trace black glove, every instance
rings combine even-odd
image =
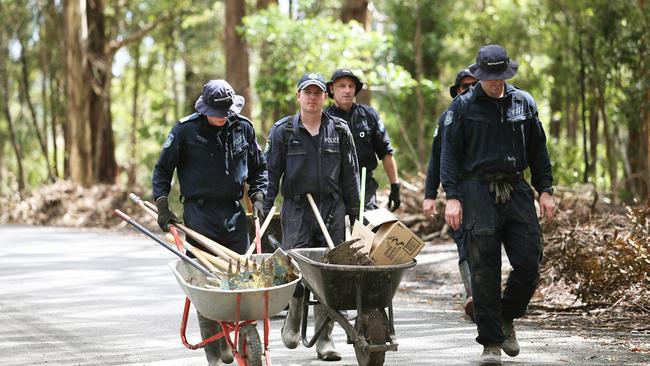
[[[389,196],[388,204],[388,208],[392,211],[396,210],[400,207],[401,203],[400,193],[399,191],[400,187],[400,183],[392,183],[391,186],[391,190]]]
[[[263,201],[264,197],[262,192],[256,192],[251,198],[252,206],[252,210],[253,218],[257,218],[261,221],[263,222],[265,217],[263,206]]]
[[[158,215],[157,222],[160,228],[165,232],[169,232],[169,224],[174,223],[179,223],[181,222],[175,214],[169,209],[167,197],[161,197],[156,201],[156,205],[158,210]]]

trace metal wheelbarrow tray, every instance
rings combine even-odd
[[[185,303],[181,325],[181,340],[186,347],[194,350],[202,347],[223,337],[232,350],[237,364],[241,366],[261,366],[264,359],[267,366],[271,365],[269,345],[270,322],[269,318],[283,310],[287,304],[302,276],[298,272],[298,278],[291,282],[282,285],[267,288],[232,290],[210,289],[204,287],[206,280],[205,275],[192,266],[180,260],[176,260],[168,263],[178,283],[187,297]],[[218,321],[223,331],[206,339],[195,345],[188,343],[185,335],[189,310],[191,302],[205,318]],[[254,321],[262,320],[264,324],[264,338],[262,344]],[[253,260],[259,263],[264,259],[270,258],[272,254],[259,254],[250,256]],[[230,336],[230,332],[234,332],[234,340]]]
[[[301,279],[300,275],[294,281],[278,286],[268,288],[231,290],[209,289],[204,287],[206,282],[205,275],[193,267],[180,260],[173,260],[169,265],[180,287],[196,308],[203,316],[212,320],[227,321],[235,321],[237,310],[237,296],[241,294],[241,301],[239,309],[239,320],[261,320],[265,318],[265,304],[264,293],[268,291],[268,316],[272,317],[284,309],[293,293],[297,284]],[[271,254],[258,254],[250,257],[258,262],[271,256]]]
[[[383,365],[386,351],[396,351],[398,346],[395,338],[392,300],[402,278],[404,271],[417,265],[415,260],[405,264],[378,266],[360,266],[328,264],[320,262],[326,251],[324,247],[314,249],[294,249],[287,252],[298,263],[306,289],[304,294],[302,331],[302,343],[307,347],[312,347],[325,328],[326,322],[317,330],[309,342],[306,336],[308,306],[319,303],[325,306],[328,316],[328,321],[336,320],[346,332],[349,345],[353,343],[359,366],[376,366]],[[357,310],[357,316],[354,327],[340,311],[343,310]],[[309,302],[309,292],[313,292],[317,302]]]

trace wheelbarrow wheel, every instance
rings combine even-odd
[[[358,315],[357,322],[357,329],[360,335],[365,338],[370,345],[384,345],[386,341],[387,329],[387,319],[383,310],[377,309],[370,309]],[[359,366],[383,366],[385,358],[385,351],[371,352],[367,352],[355,345],[355,351]]]
[[[238,343],[238,352],[245,357],[248,366],[262,366],[262,347],[259,335],[256,326],[253,324],[248,324],[240,328]]]

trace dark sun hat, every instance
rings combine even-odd
[[[471,71],[467,68],[458,72],[458,73],[455,79],[455,83],[449,87],[449,91],[452,98],[456,97],[458,93],[457,92],[458,86],[459,88],[461,84],[461,80],[466,77],[476,77],[470,72]]]
[[[512,78],[516,74],[518,67],[518,61],[510,60],[505,49],[498,45],[487,45],[482,47],[481,47],[476,58],[476,63],[469,67],[469,71],[479,80],[504,80]]]
[[[244,97],[235,94],[234,90],[228,82],[219,78],[218,80],[211,80],[203,86],[202,94],[197,100],[195,104],[196,111],[210,117],[227,117],[229,112],[240,113],[245,103]]]
[[[327,82],[327,90],[329,98],[333,98],[333,95],[330,90],[331,85],[338,79],[343,77],[347,77],[352,79],[355,83],[355,96],[359,93],[362,88],[364,84],[351,70],[347,69],[337,69],[333,74],[330,81]]]

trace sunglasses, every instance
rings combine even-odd
[[[477,81],[470,83],[464,83],[460,84],[460,87],[463,89],[468,89],[473,86],[477,84],[479,82]]]

